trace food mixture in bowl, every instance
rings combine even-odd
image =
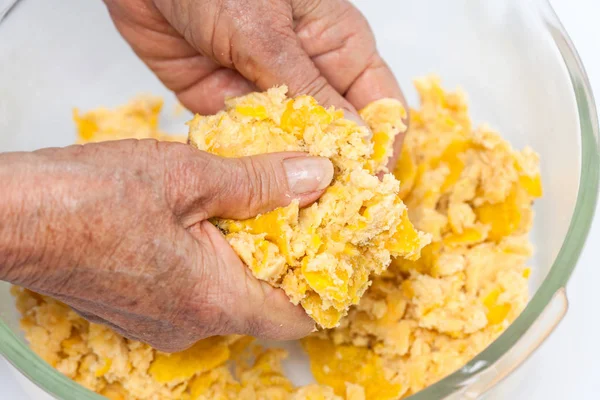
[[[367,129],[343,118],[343,112],[321,107],[311,96],[301,96],[287,100],[285,86],[260,94],[253,94],[228,101],[226,111],[208,117],[196,116],[190,123],[189,142],[199,149],[227,157],[240,157],[280,151],[305,151],[314,156],[328,157],[333,163],[335,170],[333,181],[319,200],[305,209],[299,210],[297,199],[287,206],[245,221],[215,220],[233,248],[256,277],[284,290],[294,304],[300,304],[322,328],[335,328],[351,306],[357,304],[370,284],[370,278],[381,274],[389,265],[392,258],[417,260],[424,245],[430,244],[430,236],[415,229],[409,219],[406,207],[398,195],[401,183],[389,172],[380,180],[374,173],[385,171],[395,135],[407,129],[402,120],[407,114],[399,100],[385,99],[374,102],[361,111],[361,115],[376,133],[370,141]]]
[[[163,354],[144,344],[124,338],[104,326],[89,323],[60,302],[14,286],[18,308],[23,316],[21,325],[33,350],[59,371],[88,388],[113,399],[397,399],[411,395],[456,370],[489,345],[519,314],[528,300],[528,260],[533,250],[527,236],[533,221],[532,202],[542,194],[537,154],[528,148],[517,152],[488,126],[472,127],[464,93],[445,93],[434,76],[416,80],[422,107],[410,111],[411,122],[394,175],[385,175],[381,181],[373,176],[384,168],[395,132],[402,131],[404,111],[399,103],[385,99],[370,105],[360,112],[373,130],[373,140],[369,142],[364,130],[343,119],[341,112],[321,108],[310,97],[285,98],[285,87],[230,100],[227,109],[216,116],[196,117],[190,124],[190,143],[201,149],[225,156],[240,156],[268,151],[299,150],[330,157],[337,169],[333,184],[316,204],[300,211],[295,203],[247,221],[214,221],[254,275],[284,289],[292,301],[302,305],[323,329],[302,340],[317,384],[297,388],[283,373],[282,362],[287,355],[281,349],[261,349],[250,337],[232,336],[207,338],[181,353]],[[165,136],[157,127],[162,101],[146,96],[114,110],[101,109],[75,116],[81,142],[130,137],[184,140]]]

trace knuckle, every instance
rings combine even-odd
[[[323,1],[321,0],[293,0],[292,3],[295,15],[299,17],[303,17],[303,16],[312,14],[316,10],[322,5]]]
[[[247,157],[240,159],[242,165],[243,177],[238,183],[238,187],[246,204],[245,205],[249,217],[270,208],[271,204],[277,197],[277,174],[272,163],[259,161],[254,157]]]
[[[303,94],[310,95],[314,97],[321,95],[326,92],[328,87],[328,83],[326,79],[315,70],[315,73],[311,76],[303,77],[303,80],[299,82],[297,87],[294,94]]]
[[[337,91],[331,87],[328,81],[315,69],[314,75],[305,77],[299,76],[299,81],[295,86],[291,85],[290,87],[291,95],[300,95],[304,94],[312,96],[323,106],[329,106],[333,105],[337,107],[345,107],[345,101]]]
[[[341,1],[342,5],[338,9],[338,14],[334,15],[335,19],[343,23],[346,23],[353,27],[361,34],[365,34],[371,37],[373,36],[372,31],[370,25],[365,17],[358,8],[354,6],[351,2],[347,1]]]
[[[211,196],[211,171],[214,170],[214,162],[213,158],[189,146],[181,144],[170,148],[168,153],[165,155],[164,176],[163,180],[164,184],[165,198],[170,209],[177,215],[182,215],[193,209],[198,210]]]
[[[246,158],[243,164],[246,177],[244,178],[248,204],[247,205],[249,209],[254,207],[264,196],[264,191],[265,181],[263,178],[262,167],[251,158]]]
[[[379,54],[375,48],[373,48],[371,52],[369,54],[365,59],[366,60],[365,65],[365,70],[372,70],[385,69],[389,67],[387,65],[381,56]]]

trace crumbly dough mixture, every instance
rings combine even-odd
[[[126,105],[113,109],[109,109],[101,107],[88,112],[82,115],[77,107],[73,111],[73,117],[78,133],[76,142],[80,144],[125,139],[153,139],[165,141],[171,141],[186,142],[187,136],[181,135],[170,135],[159,130],[158,126],[160,113],[163,106],[162,98],[154,96],[145,95],[134,98]],[[173,113],[180,114],[181,112],[177,107]]]
[[[517,152],[488,126],[472,127],[468,113],[466,97],[462,92],[444,93],[437,78],[416,80],[416,86],[421,98],[421,109],[411,111],[411,125],[395,174],[402,183],[400,195],[408,206],[410,218],[417,228],[431,234],[433,239],[416,262],[397,258],[381,276],[377,277],[368,292],[337,329],[321,332],[303,341],[309,355],[313,374],[318,382],[332,387],[341,395],[346,381],[362,385],[368,399],[394,399],[416,393],[459,368],[489,345],[522,311],[528,300],[527,280],[531,269],[525,265],[533,251],[527,236],[533,220],[532,201],[542,194],[538,155],[528,148]]]
[[[321,327],[330,328],[336,327],[351,305],[357,304],[370,284],[372,276],[381,274],[389,265],[392,257],[415,260],[419,257],[421,249],[431,241],[429,235],[416,231],[409,220],[407,209],[398,195],[400,182],[389,172],[380,180],[372,173],[382,169],[391,154],[391,145],[396,134],[407,129],[401,120],[407,113],[398,100],[385,99],[370,104],[360,113],[375,132],[373,140],[369,140],[367,129],[343,118],[343,112],[319,106],[311,96],[300,96],[292,100],[286,97],[287,87],[278,87],[263,93],[255,93],[227,101],[225,110],[213,116],[196,116],[190,123],[190,143],[200,149],[226,157],[238,157],[278,151],[305,151],[312,155],[331,158],[335,169],[334,180],[321,199],[301,211],[296,200],[287,206],[245,221],[220,220],[216,222],[233,248],[256,277],[284,290],[293,303],[302,305],[306,311]]]
[[[287,101],[281,88],[232,100],[227,111],[215,117],[198,117],[191,122],[192,141],[199,147],[230,157],[267,151],[302,150],[332,158],[337,169],[334,183],[318,204],[301,211],[294,204],[248,221],[217,221],[234,247],[257,276],[280,286],[305,307],[321,325],[339,325],[303,340],[317,384],[297,388],[284,376],[281,363],[286,354],[280,349],[260,349],[249,337],[230,336],[205,339],[184,352],[166,355],[138,342],[127,340],[103,326],[91,324],[57,301],[17,287],[13,288],[22,317],[22,327],[33,350],[58,370],[83,385],[112,399],[399,399],[414,393],[456,370],[491,343],[519,314],[527,302],[528,259],[533,251],[527,238],[532,222],[531,202],[542,194],[537,155],[528,147],[518,153],[488,126],[472,127],[463,92],[445,93],[435,76],[416,80],[422,107],[411,111],[411,124],[395,174],[401,184],[388,175],[381,183],[370,179],[389,156],[389,147],[403,111],[396,102],[385,100],[372,104],[360,113],[374,129],[374,147],[364,141],[364,132],[332,110],[324,110],[307,97]],[[75,116],[81,142],[127,137],[165,139],[156,126],[161,100],[146,97],[114,110],[98,110]],[[396,228],[382,223],[375,205],[394,215]],[[373,281],[361,300],[338,322],[346,307],[357,302],[368,283],[367,270]],[[363,265],[357,260],[375,262],[376,267]],[[352,206],[352,215],[344,214]]]

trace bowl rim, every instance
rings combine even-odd
[[[474,378],[492,366],[518,342],[537,320],[558,291],[563,290],[576,265],[590,229],[597,203],[600,169],[600,145],[597,113],[591,88],[586,72],[574,46],[548,0],[537,0],[535,5],[545,26],[562,58],[571,82],[577,108],[581,141],[581,154],[580,179],[576,203],[567,234],[559,252],[549,272],[520,315],[495,341],[461,368],[437,382],[408,397],[411,400],[423,400],[446,397],[465,387],[465,382]],[[85,388],[63,375],[40,358],[0,319],[0,353],[11,364],[30,380],[51,395],[66,399],[81,399],[100,400],[104,397]],[[14,0],[0,15],[0,24],[18,0]],[[519,361],[520,365],[526,358]]]
[[[549,0],[537,0],[535,6],[563,61],[571,82],[578,112],[581,142],[581,158],[579,187],[575,207],[565,239],[547,275],[517,319],[497,338],[489,346],[458,370],[435,383],[408,397],[407,400],[426,400],[444,398],[464,388],[466,380],[471,380],[490,368],[514,347],[540,317],[557,293],[563,291],[575,268],[587,238],[593,219],[597,204],[600,172],[600,150],[598,116],[592,89],[586,71],[574,45],[553,8]],[[522,365],[539,347],[537,346],[518,362],[515,369]],[[545,340],[558,324],[555,324],[539,344]]]

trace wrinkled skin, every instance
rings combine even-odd
[[[392,73],[377,51],[371,29],[362,15],[348,0],[105,0],[116,27],[138,55],[169,89],[174,91],[184,106],[199,114],[213,114],[223,107],[224,98],[284,84],[289,86],[289,95],[308,94],[314,96],[320,103],[345,109],[351,115],[371,102],[387,96],[405,101],[402,93]],[[400,149],[404,135],[398,135],[394,149]],[[394,167],[397,157],[390,159],[390,166]]]
[[[282,159],[300,154],[274,154],[238,160],[215,157],[181,144],[132,140],[0,155],[0,279],[58,298],[91,321],[106,324],[125,336],[145,342],[165,352],[184,349],[203,337],[218,334],[240,333],[275,339],[291,339],[307,335],[315,326],[301,308],[292,306],[283,292],[253,278],[216,228],[206,220],[212,217],[246,218],[289,203],[295,197],[305,206],[320,197],[322,186],[296,195],[286,181]],[[205,115],[222,109],[225,98],[286,83],[291,95],[310,94],[323,104],[345,108],[348,117],[357,119],[356,110],[377,99],[387,97],[404,98],[392,74],[376,50],[374,39],[366,20],[347,0],[105,0],[116,27],[143,61],[188,109]],[[330,183],[331,165],[321,165],[321,183]],[[400,134],[395,144],[398,150],[403,139]],[[296,186],[310,189],[311,182]]]
[[[221,233],[207,219],[212,217],[247,218],[289,203],[295,197],[305,206],[314,200],[323,192],[315,189],[299,195],[290,192],[282,160],[305,156],[295,153],[280,153],[241,159],[225,159],[202,152],[184,144],[128,140],[24,153],[7,153],[0,156],[0,179],[9,191],[3,193],[0,211],[0,278],[66,302],[91,321],[106,324],[125,336],[146,342],[161,350],[172,351],[184,349],[203,337],[217,334],[244,333],[268,338],[289,339],[306,335],[315,327],[300,307],[293,306],[283,292],[255,279],[233,251]],[[309,157],[330,166],[329,181],[333,172],[329,160]]]

